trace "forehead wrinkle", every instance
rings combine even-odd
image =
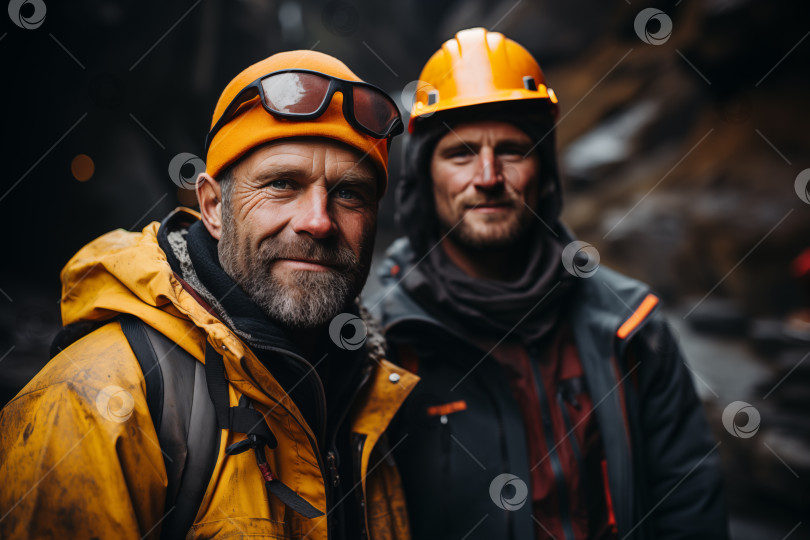
[[[262,180],[287,175],[302,177],[309,177],[312,173],[312,166],[308,170],[302,166],[287,164],[279,164],[275,163],[267,166],[261,167],[259,172],[253,178],[256,180]]]
[[[282,152],[271,146],[268,151],[261,154],[257,154],[255,159],[251,161],[247,161],[254,170],[260,170],[265,167],[275,166],[281,160],[293,167],[306,161],[311,161],[313,157],[303,150],[299,151],[295,148],[285,148]]]
[[[342,181],[347,180],[347,181],[376,183],[377,177],[371,167],[368,163],[358,159],[353,158],[335,162],[336,175]],[[343,164],[352,164],[348,168],[340,172],[340,166]]]
[[[376,182],[375,176],[362,169],[355,166],[340,174],[337,175],[340,181],[367,182],[372,183]]]

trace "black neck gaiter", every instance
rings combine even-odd
[[[407,292],[432,314],[466,336],[478,336],[499,339],[509,336],[529,345],[542,339],[556,324],[564,302],[575,286],[575,280],[564,268],[561,261],[563,247],[557,239],[537,229],[528,242],[529,257],[522,275],[514,281],[502,281],[470,277],[454,264],[441,246],[436,246],[406,277],[402,283]]]

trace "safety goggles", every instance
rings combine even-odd
[[[335,92],[343,94],[343,114],[347,122],[358,131],[378,139],[386,139],[403,132],[403,126],[399,111],[394,101],[380,89],[368,83],[344,80],[311,70],[289,69],[270,73],[249,84],[236,95],[206,137],[205,148],[206,153],[216,133],[236,116],[256,105],[246,105],[258,96],[266,112],[278,118],[303,121],[318,118],[327,110]]]

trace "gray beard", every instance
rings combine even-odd
[[[277,239],[263,241],[257,253],[251,253],[248,244],[240,246],[237,238],[235,222],[223,204],[222,235],[218,243],[219,260],[224,270],[268,317],[290,327],[299,328],[315,328],[324,325],[344,310],[363,288],[369,272],[375,232],[373,228],[367,238],[362,239],[359,259],[349,248],[338,246],[335,238],[324,240],[298,238],[292,242],[283,242]],[[282,283],[272,271],[273,262],[283,258],[308,258],[320,260],[334,268],[323,272],[303,271],[292,273],[292,284]]]

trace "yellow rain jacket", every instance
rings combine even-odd
[[[0,538],[74,538],[125,539],[158,538],[165,509],[167,476],[162,453],[146,401],[146,389],[140,365],[116,320],[83,337],[60,353],[0,412]],[[206,340],[223,355],[231,407],[244,395],[250,398],[278,440],[278,448],[266,452],[270,468],[286,485],[326,515],[307,520],[267,493],[252,451],[228,456],[224,449],[246,435],[222,430],[217,462],[188,538],[327,538],[327,497],[314,436],[299,410],[256,356],[228,327],[206,310],[178,281],[157,241],[158,222],[153,222],[137,234],[117,229],[83,247],[63,269],[62,323],[109,320],[120,314],[132,314],[162,333],[203,363]],[[369,538],[402,539],[410,537],[400,479],[393,462],[378,445],[388,424],[419,378],[384,360],[376,366],[355,402],[349,417],[351,432],[366,436],[360,462],[361,483],[348,496],[361,495]]]

